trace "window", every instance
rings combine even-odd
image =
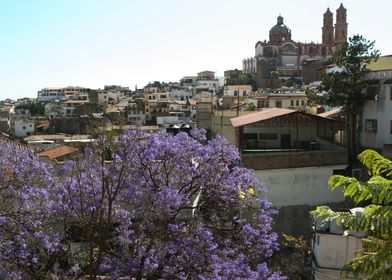
[[[276,107],[278,108],[282,108],[282,101],[276,101],[275,104]]]
[[[305,101],[303,100],[301,100],[301,106],[305,106]]]
[[[274,133],[260,133],[259,135],[259,139],[262,140],[277,140],[278,138],[278,134]]]
[[[333,171],[333,175],[344,175],[345,177],[346,173],[346,169],[334,169]]]
[[[294,100],[291,100],[290,102],[291,106],[294,106]]]
[[[368,84],[366,88],[366,99],[369,100],[376,100],[376,97],[379,93],[379,87],[378,82],[376,83]]]
[[[267,101],[262,101],[261,100],[260,105],[259,107],[264,108],[268,108],[269,106],[269,102]]]
[[[377,133],[377,120],[371,119],[366,119],[365,122],[365,132],[368,133]]]
[[[257,140],[257,133],[247,133],[243,135],[243,139],[246,140]]]
[[[296,106],[299,106],[299,100],[296,100]]]
[[[240,91],[234,91],[234,96],[238,96],[239,92]]]
[[[245,89],[243,92],[243,96],[246,96],[247,95]]]

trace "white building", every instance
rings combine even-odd
[[[189,90],[174,90],[170,92],[170,95],[173,100],[182,100],[180,101],[191,99],[193,98],[193,92]]]
[[[48,102],[54,100],[66,100],[66,96],[64,91],[63,88],[62,88],[46,87],[48,88],[44,88],[38,91],[38,101],[43,102]]]
[[[230,85],[224,87],[224,96],[241,97],[250,97],[252,94],[252,86],[250,85]]]
[[[305,92],[301,91],[280,91],[282,92],[276,91],[278,92],[263,92],[258,94],[258,96],[254,97],[257,101],[257,108],[283,108],[294,109],[304,111],[307,109],[308,103],[308,98]]]
[[[31,119],[31,116],[29,110],[23,109],[15,109],[15,114],[11,116],[11,117],[10,127],[11,133],[14,137],[19,138],[25,137],[31,135],[33,135],[35,131],[35,125],[34,120]]]
[[[71,86],[67,86],[69,87],[62,88],[50,87],[44,88],[38,91],[38,101],[43,102],[48,102],[56,100],[82,99],[87,99],[88,101],[88,94],[91,90],[89,88],[85,88],[76,86],[77,87]]]
[[[206,91],[214,93],[214,94],[219,91],[220,87],[220,83],[219,79],[215,78],[215,72],[206,70],[208,71],[203,71],[198,73],[197,76],[186,76],[181,79],[180,82],[183,87],[191,90],[195,93],[200,93],[198,92]]]
[[[345,279],[350,280],[355,278],[348,276],[344,279],[344,265],[353,260],[356,256],[356,252],[362,248],[362,244],[361,240],[366,234],[362,232],[354,232],[344,231],[342,227],[336,223],[336,218],[335,218],[328,222],[323,221],[327,216],[318,217],[316,213],[311,215],[312,225],[312,236],[310,244],[312,260],[311,275],[312,275],[311,280],[333,280],[331,279],[341,280]],[[352,215],[353,213],[349,210],[340,210],[338,212],[328,209],[329,212],[334,215]],[[362,277],[354,279],[363,279]]]
[[[366,91],[367,99],[363,109],[361,121],[360,138],[360,144],[364,147],[378,149],[388,155],[392,149],[392,56],[384,56],[386,57],[381,57],[375,62],[372,63],[367,67],[372,71],[367,74],[366,79],[367,83],[368,83]]]
[[[146,120],[145,110],[139,107],[134,103],[130,103],[127,109],[127,121],[130,123],[140,122],[143,124],[145,124]]]
[[[339,143],[335,143],[333,135],[345,128],[339,122],[300,111],[281,108],[273,108],[231,118],[235,143],[241,154],[241,165],[249,169],[253,169],[256,176],[260,181],[265,183],[267,189],[266,196],[271,203],[279,210],[275,225],[276,231],[298,236],[310,233],[307,229],[308,219],[307,209],[311,206],[330,203],[341,203],[345,201],[342,192],[330,192],[328,185],[328,180],[330,176],[345,169],[347,165],[347,150]],[[230,132],[222,126],[222,132],[225,137],[225,131]]]

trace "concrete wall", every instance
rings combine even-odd
[[[331,175],[333,175],[333,170],[338,169],[344,169],[346,165],[335,165],[331,166],[310,167],[302,168],[277,169],[269,170],[255,170],[255,174],[260,181],[264,182],[268,190],[267,195],[268,200],[273,203],[273,206],[279,208],[286,206],[305,205],[317,205],[344,201],[344,197],[342,191],[330,191],[328,185],[328,180]]]
[[[13,128],[13,135],[16,137],[25,137],[29,135],[33,135],[35,130],[34,120],[26,120],[20,119],[22,120],[15,120],[13,123],[14,127]]]
[[[355,252],[362,248],[361,240],[362,239],[354,236],[344,236],[340,235],[328,234],[316,233],[315,240],[312,240],[313,244],[313,252],[317,262],[318,266],[328,268],[343,269],[344,264],[352,260],[355,256]]]
[[[242,154],[241,159],[242,165],[248,168],[256,170],[267,170],[288,168],[290,169],[304,167],[315,167],[339,165],[343,165],[347,164],[347,151],[336,150],[338,151],[315,151],[293,152],[269,153],[247,154]]]
[[[348,206],[341,191],[337,191],[331,192],[327,184],[329,178],[332,174],[334,169],[343,169],[346,165],[338,165],[334,166],[316,167],[300,168],[265,170],[254,171],[257,178],[265,183],[267,190],[266,197],[279,212],[274,217],[274,221],[273,230],[279,234],[285,233],[295,236],[304,236],[305,239],[309,239],[311,234],[309,211],[314,210],[317,205],[330,205],[331,207],[346,208],[353,205]]]

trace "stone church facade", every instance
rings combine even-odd
[[[322,38],[322,43],[309,43],[295,42],[292,38],[291,30],[284,24],[283,17],[279,15],[277,22],[270,30],[269,35],[269,41],[258,41],[255,46],[255,57],[243,59],[243,74],[249,74],[255,79],[256,83],[259,88],[277,88],[283,85],[289,79],[295,79],[300,80],[306,84],[317,79],[318,69],[343,43],[347,41],[347,27],[346,10],[342,3],[336,12],[336,22],[334,26],[333,21],[333,14],[328,8],[323,17]]]

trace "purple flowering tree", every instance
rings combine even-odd
[[[202,131],[193,132],[190,136],[182,132],[174,136],[163,132],[148,134],[140,130],[130,130],[119,136],[102,135],[94,145],[87,149],[76,158],[59,166],[42,163],[29,151],[15,153],[5,145],[0,152],[2,165],[0,197],[0,266],[11,277],[27,279],[50,279],[54,277],[68,278],[106,276],[116,279],[121,277],[146,279],[286,279],[278,273],[269,271],[266,260],[277,250],[277,235],[271,231],[273,209],[263,197],[264,189],[251,171],[238,166],[239,155],[237,150],[220,137],[207,142]]]

